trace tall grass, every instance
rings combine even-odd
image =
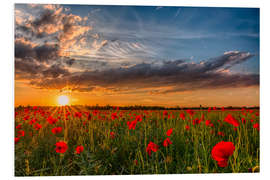
[[[63,108],[48,109],[44,108],[35,114],[32,109],[27,113],[23,110],[16,110],[17,114],[15,120],[15,125],[21,124],[25,134],[15,146],[15,176],[77,175],[110,175],[133,174],[169,174],[192,173],[232,173],[249,172],[250,168],[259,167],[259,131],[253,128],[253,124],[259,122],[259,116],[254,115],[257,111],[244,115],[240,111],[221,111],[217,110],[209,112],[201,110],[197,112],[192,116],[184,111],[168,111],[169,117],[163,115],[163,111],[145,111],[141,110],[131,111],[114,110],[100,111],[95,116],[92,111],[81,108],[61,107]],[[223,168],[218,166],[216,161],[211,158],[211,151],[214,145],[221,141],[231,141],[235,146],[234,154],[229,159],[228,166]],[[68,150],[62,154],[55,153],[55,143],[59,141],[65,141],[68,145]],[[235,129],[232,125],[223,121],[227,114],[231,114],[240,122],[240,126]],[[158,152],[152,152],[151,156],[147,155],[146,148],[150,140],[159,146]],[[142,121],[137,123],[135,130],[128,128],[127,121],[133,121],[136,115],[142,115]],[[173,128],[173,134],[169,137],[173,144],[166,147],[163,146],[163,142],[167,137],[166,133],[169,128]],[[32,118],[36,118],[38,123],[42,125],[41,130],[36,130],[28,123]],[[49,124],[46,120],[50,113],[55,118],[60,117],[56,124]],[[63,127],[63,131],[59,134],[52,134],[51,129],[59,126]],[[76,154],[75,149],[78,145],[82,145],[85,150],[80,154]],[[204,120],[197,124],[193,125],[193,120],[197,118],[200,119],[204,114]],[[114,120],[111,119],[111,112],[117,112],[118,117]],[[206,120],[211,120],[213,127],[204,125]],[[88,112],[92,115],[89,121],[83,112]],[[82,117],[75,117],[74,112],[82,112]],[[185,113],[185,121],[179,117],[180,113]],[[71,111],[71,115],[66,119],[64,114]],[[114,138],[110,137],[110,132],[116,133]],[[24,120],[25,115],[29,115],[29,120]],[[246,123],[241,122],[242,117],[246,119]],[[48,112],[43,117],[41,111]],[[185,130],[187,124],[191,129]],[[223,132],[224,136],[218,134],[218,132]],[[17,137],[17,130],[15,128],[15,134]],[[251,118],[254,122],[250,122]]]

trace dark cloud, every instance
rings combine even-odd
[[[33,59],[30,59],[26,61],[27,60],[17,59],[19,58],[15,59],[15,72],[16,74],[20,73],[24,73],[30,75],[29,77],[33,78],[38,77],[39,77],[41,72],[46,68],[45,66],[41,64],[37,64]]]
[[[33,58],[35,55],[35,53],[32,46],[29,44],[24,43],[21,41],[16,41],[15,44],[15,58],[20,58],[24,59]]]
[[[47,44],[43,44],[45,45],[35,47],[34,50],[34,51],[36,54],[36,56],[37,60],[41,61],[45,61],[54,60],[58,58],[59,49],[58,45],[54,44],[53,45]]]
[[[69,71],[59,65],[53,65],[51,66],[45,70],[43,71],[42,72],[43,76],[45,77],[49,77],[56,78],[62,75],[65,76],[69,74]]]
[[[59,51],[59,47],[57,45],[53,44],[45,44],[38,46],[34,46],[30,44],[32,43],[27,43],[23,41],[15,41],[15,58],[19,58],[26,59],[33,58],[37,60],[38,61],[43,62],[52,60],[56,60],[59,56],[58,55]]]
[[[159,93],[164,93],[204,89],[242,87],[255,86],[259,85],[259,74],[235,74],[228,72],[224,72],[227,68],[239,63],[243,62],[253,56],[249,53],[241,52],[231,52],[202,63],[192,63],[181,60],[171,61],[167,61],[161,64],[150,64],[142,63],[126,68],[118,68],[102,70],[89,71],[70,73],[69,75],[52,79],[43,79],[40,81],[33,82],[32,85],[43,88],[54,88],[56,83],[60,87],[64,87],[68,84],[77,87],[83,87],[81,91],[85,91],[88,87],[92,90],[92,86],[98,86],[103,88],[134,89],[165,87],[171,87],[170,90],[159,91]],[[80,88],[74,88],[79,92]]]
[[[71,66],[75,61],[75,59],[68,59],[64,62],[68,65]]]
[[[52,24],[56,24],[58,19],[58,17],[53,11],[49,10],[45,10],[41,15],[40,18],[38,18],[31,23],[34,27],[38,28],[44,26],[42,25]]]

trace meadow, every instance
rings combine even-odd
[[[15,108],[15,159],[15,176],[51,176],[74,175],[104,175],[159,174],[206,173],[228,173],[259,172],[260,157],[259,126],[259,109],[222,109],[210,108],[206,110],[124,110],[116,107],[109,110],[90,110],[85,107],[68,106],[52,107],[33,107]]]

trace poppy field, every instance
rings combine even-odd
[[[213,108],[195,110],[191,109],[175,110],[126,110],[120,107],[115,107],[108,110],[90,109],[85,106],[75,106],[41,107],[32,106],[15,108],[15,140],[15,176],[51,176],[74,175],[110,175],[153,174],[176,174],[199,173],[226,173],[259,172],[260,158],[260,149],[259,109],[235,109]]]

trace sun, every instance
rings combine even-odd
[[[63,106],[68,104],[69,103],[69,99],[68,96],[64,95],[62,95],[58,97],[58,104]]]

